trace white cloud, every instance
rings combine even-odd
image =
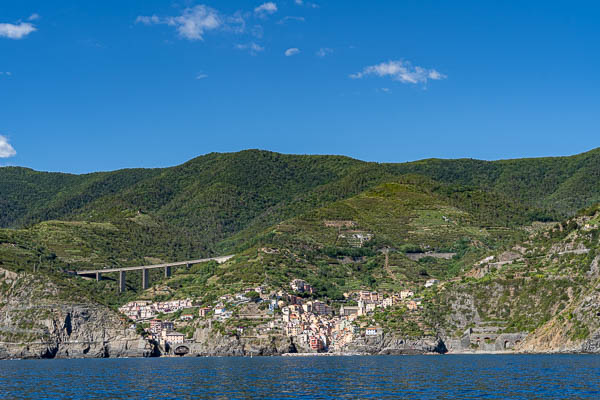
[[[278,21],[277,24],[284,24],[289,21],[291,20],[292,21],[304,22],[305,20],[305,18],[304,17],[294,16],[285,16],[285,17]]]
[[[4,23],[0,23],[0,37],[3,37],[11,39],[21,39],[25,37],[31,33],[37,30],[33,24],[26,22],[21,22],[17,24]]]
[[[255,14],[259,15],[260,16],[264,16],[268,14],[272,14],[278,11],[277,5],[273,2],[266,2],[259,6],[254,9]]]
[[[12,157],[16,155],[16,151],[14,149],[10,144],[5,136],[0,135],[0,158],[7,158]]]
[[[255,55],[259,52],[265,51],[264,47],[261,46],[253,42],[249,42],[251,43],[243,44],[239,44],[235,45],[235,48],[241,50],[245,50],[249,51],[251,55]]]
[[[162,22],[161,18],[155,15],[151,15],[153,16],[139,16],[137,17],[135,22],[138,23],[142,23],[146,25],[158,24],[162,23],[166,23],[167,22]]]
[[[429,78],[435,80],[439,80],[444,79],[447,77],[435,70],[430,70],[429,74]]]
[[[195,79],[197,80],[201,80],[209,77],[208,76],[208,75],[204,73],[199,73],[196,77]]]
[[[238,11],[232,15],[225,18],[224,23],[222,27],[224,30],[239,34],[245,32],[246,28],[246,23],[245,18],[243,12]]]
[[[181,37],[191,40],[203,40],[205,32],[222,28],[224,23],[223,18],[218,11],[210,7],[203,5],[198,5],[190,8],[186,8],[180,16],[170,17],[159,17],[155,15],[149,16],[138,16],[135,23],[141,23],[147,25],[164,24],[175,27]]]
[[[320,57],[324,57],[328,55],[329,54],[333,53],[333,49],[329,48],[320,48],[316,53],[317,56]]]
[[[35,13],[34,13],[29,16],[28,21],[33,21],[37,20],[41,18],[39,14]]]
[[[312,8],[319,8],[319,4],[318,6],[317,4],[308,2],[306,3],[302,0],[295,0],[295,4],[300,6],[305,5]]]
[[[250,31],[251,35],[255,37],[260,39],[261,38],[264,36],[264,30],[262,26],[260,25],[254,25],[251,29]]]
[[[410,62],[401,60],[399,61],[390,61],[371,66],[366,67],[360,72],[350,75],[351,78],[356,79],[360,79],[369,75],[374,75],[380,77],[390,77],[394,80],[404,83],[409,83],[413,84],[422,83],[426,83],[430,80],[441,80],[446,78],[447,76],[433,69],[428,69],[418,66],[413,66]]]
[[[286,50],[284,54],[285,54],[285,56],[289,57],[300,53],[300,50],[297,48],[290,48]]]

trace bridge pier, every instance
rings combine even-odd
[[[119,270],[119,293],[121,293],[125,292],[126,288],[126,271],[121,270],[120,272]]]
[[[186,266],[187,269],[189,270],[191,268],[192,264],[191,263],[187,263]]]
[[[149,269],[142,269],[142,289],[145,290],[149,288]]]
[[[100,272],[96,272],[96,280],[98,283],[101,279],[102,281],[102,276]]]
[[[165,278],[169,278],[172,274],[172,270],[170,266],[166,266],[168,267],[165,267],[165,272],[164,270],[165,276]]]

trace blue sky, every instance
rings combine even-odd
[[[81,1],[4,0],[0,2],[0,165],[20,165],[40,170],[76,172],[176,165],[201,154],[256,148],[299,154],[343,154],[367,161],[400,162],[430,157],[491,159],[575,154],[600,146],[600,5],[595,1],[309,1],[203,1],[127,0]]]

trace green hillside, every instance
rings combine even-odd
[[[447,332],[462,331],[475,321],[479,324],[493,324],[501,327],[501,332],[532,332],[525,349],[541,351],[561,346],[566,349],[579,347],[583,341],[591,340],[600,327],[600,270],[598,266],[600,259],[600,204],[581,212],[575,217],[530,234],[526,240],[504,252],[491,252],[493,259],[476,265],[458,280],[446,283],[435,295],[432,306],[440,317],[437,323],[440,329]],[[460,318],[457,314],[470,315],[470,319]]]
[[[160,170],[148,169],[129,169],[111,172],[107,172],[79,175],[39,172],[24,168],[16,167],[2,167],[0,171],[0,227],[19,227],[33,223],[53,219],[63,219],[75,213],[88,203],[107,195],[121,191],[145,179],[155,176]]]
[[[238,256],[226,264],[202,267],[189,273],[183,271],[167,283],[173,296],[205,297],[207,302],[217,294],[232,293],[250,285],[266,284],[278,288],[286,288],[291,279],[298,278],[305,279],[316,288],[316,295],[339,300],[344,292],[359,289],[397,290],[422,284],[431,277],[446,279],[454,277],[479,256],[522,237],[526,234],[517,227],[522,220],[526,220],[527,210],[508,203],[503,199],[474,190],[468,191],[463,188],[452,189],[423,178],[409,176],[385,183],[350,198],[334,202],[277,224],[249,238],[239,239],[248,235],[245,231],[232,238],[232,242],[245,244],[237,248]],[[480,211],[488,208],[496,210],[500,225],[490,225],[490,219]],[[457,206],[457,194],[470,200]],[[424,255],[421,260],[411,259],[406,253]],[[444,258],[435,258],[439,253],[450,253]],[[388,262],[386,266],[384,252],[387,252]],[[435,256],[426,256],[429,251]]]
[[[420,176],[378,176],[361,165],[357,175],[350,174],[339,181],[325,185],[309,193],[303,198],[299,196],[278,210],[280,215],[298,215],[264,227],[273,217],[267,216],[210,247],[210,240],[201,240],[180,224],[168,223],[160,208],[146,212],[125,209],[121,211],[109,201],[82,214],[88,216],[87,220],[44,221],[27,228],[0,230],[0,244],[4,250],[0,265],[12,269],[33,269],[35,264],[48,264],[43,260],[52,259],[52,271],[58,271],[139,265],[197,258],[210,254],[235,252],[241,254],[231,262],[214,270],[212,278],[199,285],[193,276],[195,294],[209,295],[234,290],[245,284],[261,284],[265,279],[281,288],[294,277],[304,277],[318,287],[322,294],[337,298],[346,290],[371,287],[393,289],[407,283],[418,283],[430,277],[451,277],[463,270],[464,260],[484,252],[522,235],[518,227],[531,221],[531,210],[509,201],[501,196],[479,190],[441,184]],[[456,257],[447,260],[428,257],[418,262],[405,257],[405,253],[426,251],[456,253]],[[105,301],[116,304],[123,300],[117,293],[116,281],[101,283],[110,293]],[[176,279],[173,293],[188,293],[189,285]],[[382,270],[384,248],[389,248],[390,268]],[[326,226],[327,222],[334,223],[348,220],[351,225],[343,228]],[[344,199],[358,188],[368,188],[380,180],[388,181]],[[133,291],[139,290],[138,277],[133,275],[129,277]],[[19,262],[18,252],[24,252],[30,255]],[[34,258],[36,253],[49,255],[38,261]],[[356,234],[364,236],[365,240],[354,238]],[[154,281],[162,279],[157,271]],[[238,216],[248,211],[240,209]],[[273,248],[274,252],[264,251]]]
[[[600,147],[585,153],[568,157],[557,157],[503,160],[490,162],[470,159],[452,160],[431,159],[408,163],[392,165],[390,168],[401,173],[411,173],[425,175],[441,182],[473,186],[502,193],[525,204],[553,211],[564,217],[572,215],[580,209],[600,201]]]
[[[429,160],[400,164],[367,163],[346,157],[290,155],[254,150],[235,153],[211,153],[175,167],[149,170],[137,169],[81,175],[39,172],[17,167],[0,168],[0,225],[11,229],[0,231],[3,244],[24,243],[27,249],[41,249],[56,256],[66,269],[114,267],[203,257],[208,255],[257,251],[259,245],[285,248],[295,255],[300,247],[308,249],[306,261],[326,266],[336,261],[325,252],[354,253],[353,243],[341,243],[337,231],[323,227],[324,220],[348,220],[356,222],[356,229],[373,236],[361,251],[369,253],[362,264],[381,265],[381,248],[397,249],[388,255],[392,263],[410,265],[402,255],[405,250],[459,252],[482,252],[521,235],[520,227],[576,212],[577,207],[593,203],[598,197],[599,150],[571,157],[488,162],[473,160]],[[431,269],[433,275],[448,276],[462,270],[464,262],[434,259],[424,268],[413,262],[411,280],[419,278],[413,270]],[[388,273],[378,277],[384,281],[390,277]]]
[[[139,169],[81,175],[36,172],[28,169],[13,167],[0,168],[0,227],[20,227],[47,220],[86,220],[105,223],[124,210],[140,211],[162,219],[166,223],[184,230],[187,234],[212,245],[245,229],[256,232],[282,220],[296,216],[315,207],[352,196],[392,178],[408,174],[425,175],[438,182],[496,193],[531,208],[530,219],[545,219],[552,217],[573,215],[577,210],[600,200],[600,151],[596,150],[572,157],[496,161],[492,162],[472,160],[428,160],[399,164],[385,164],[367,163],[345,157],[287,155],[255,150],[220,154],[214,153],[199,157],[179,166],[162,169],[143,170]]]
[[[426,334],[455,338],[468,328],[492,325],[500,332],[529,332],[533,347],[555,339],[578,345],[597,331],[598,293],[599,218],[597,205],[580,211],[600,200],[600,150],[571,157],[499,161],[455,160],[427,160],[402,164],[376,164],[335,156],[298,156],[251,150],[238,153],[205,155],[177,167],[147,170],[140,169],[81,175],[42,173],[20,168],[0,168],[0,268],[17,272],[36,272],[53,282],[67,301],[70,295],[115,307],[135,298],[172,299],[189,297],[210,305],[221,295],[236,293],[255,284],[288,291],[291,279],[303,278],[316,289],[311,296],[335,305],[346,300],[344,293],[366,289],[389,293],[411,288],[424,302],[422,309],[409,315],[405,309],[377,311],[370,322],[415,336]],[[106,274],[101,283],[77,278],[68,271],[175,261],[235,253],[235,257],[224,264],[208,263],[178,269],[167,279],[159,269],[151,272],[152,289],[141,291],[140,274],[127,274],[127,293],[119,294],[115,275]],[[435,277],[441,285],[425,290],[424,282]]]

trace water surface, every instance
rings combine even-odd
[[[441,356],[364,356],[342,357],[188,358],[0,361],[0,398],[51,399],[127,399],[134,398],[157,399],[193,399],[207,398],[230,399],[402,399],[600,399],[600,355],[445,355]]]

